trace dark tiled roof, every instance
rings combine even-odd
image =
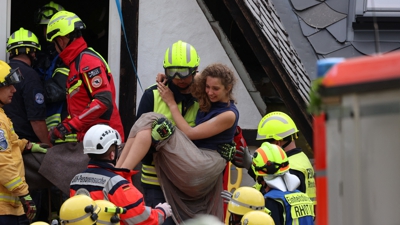
[[[292,83],[296,88],[305,102],[309,101],[308,95],[310,87],[310,80],[303,65],[290,40],[287,33],[276,12],[272,3],[268,1],[246,0],[245,3],[252,13],[258,25],[273,48],[275,54],[278,58],[292,81]],[[316,4],[320,4],[316,1],[312,1],[315,3],[308,4],[310,7]]]

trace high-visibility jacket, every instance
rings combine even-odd
[[[0,215],[12,215],[19,216],[24,214],[24,210],[18,196],[23,196],[29,194],[28,185],[25,180],[25,172],[22,154],[21,154],[25,147],[28,141],[24,139],[19,139],[18,136],[15,132],[11,120],[7,117],[2,108],[0,108],[0,169],[1,173],[0,178]]]
[[[182,96],[179,92],[179,90],[169,85],[170,89],[173,93],[179,109],[183,116],[190,126],[195,126],[195,121],[197,112],[199,108],[199,104],[192,96],[187,105],[183,105],[181,99],[183,100]],[[153,104],[152,103],[153,111],[154,112],[162,114],[168,118],[174,125],[175,122],[170,111],[168,106],[162,99],[157,90],[157,84],[148,88],[145,92],[142,101],[152,96]],[[158,179],[155,167],[153,160],[152,153],[149,153],[142,162],[141,183],[148,185],[153,185],[160,186]]]
[[[283,225],[314,225],[314,206],[311,200],[306,194],[301,192],[297,190],[284,192],[276,189],[272,189],[265,194],[264,197],[268,199],[272,199],[282,204],[284,210],[283,214],[284,221]],[[276,225],[282,225],[277,223],[276,223]]]
[[[70,189],[70,195],[71,197],[77,194],[84,194],[89,195],[94,200],[107,200],[119,207],[127,208],[127,213],[120,215],[122,224],[151,225],[160,225],[164,223],[165,217],[165,212],[160,208],[153,209],[149,207],[145,206],[143,196],[141,192],[133,186],[131,178],[136,172],[125,169],[115,168],[111,165],[109,163],[91,160],[89,163],[88,168],[83,172],[78,174],[72,179]]]
[[[306,189],[305,192],[310,198],[313,202],[315,206],[316,202],[316,188],[314,174],[314,170],[312,164],[311,164],[309,159],[305,154],[303,151],[298,152],[298,153],[288,156],[288,158],[290,165],[290,169],[299,171],[304,174],[305,180],[304,179]]]

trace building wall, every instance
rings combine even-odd
[[[149,86],[155,83],[155,78],[158,72],[163,72],[163,62],[165,50],[173,43],[179,40],[187,42],[195,47],[201,59],[199,69],[200,71],[209,64],[219,62],[227,65],[234,70],[234,67],[231,62],[221,44],[196,1],[178,0],[142,0],[139,4],[139,26],[138,49],[138,75],[144,89]],[[240,112],[240,116],[239,125],[244,129],[257,129],[258,123],[261,119],[261,115],[239,77],[237,75],[238,83],[234,93],[238,103],[237,106]],[[137,100],[138,104],[143,93],[138,86]]]

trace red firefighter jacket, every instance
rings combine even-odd
[[[109,163],[91,160],[89,163],[88,168],[83,172],[78,174],[72,179],[70,189],[70,195],[71,197],[77,194],[84,194],[89,195],[94,200],[107,200],[119,207],[127,208],[127,213],[120,215],[122,224],[151,225],[160,225],[164,223],[165,217],[165,212],[160,208],[153,209],[149,207],[145,206],[142,193],[133,186],[131,178],[137,172],[126,169],[115,168],[111,165]]]
[[[67,102],[70,118],[66,118],[63,122],[67,122],[77,133],[77,137],[78,141],[82,141],[85,133],[92,126],[100,123],[107,124],[119,132],[124,142],[124,134],[123,127],[115,100],[115,88],[113,78],[108,66],[104,59],[97,53],[93,50],[89,50],[84,39],[81,37],[75,40],[62,51],[59,55],[63,61],[70,69],[67,81]]]

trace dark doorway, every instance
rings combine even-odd
[[[109,15],[109,0],[99,0],[95,1],[85,0],[55,0],[54,2],[59,4],[64,7],[65,10],[73,12],[79,16],[86,25],[83,35],[89,46],[94,48],[98,52],[107,60],[108,54],[108,37]],[[48,44],[44,37],[43,28],[36,24],[35,25],[34,15],[37,10],[44,5],[50,2],[49,0],[25,1],[27,0],[13,0],[11,3],[11,27],[10,34],[22,27],[31,31],[34,32],[39,39],[40,44],[44,47]]]

